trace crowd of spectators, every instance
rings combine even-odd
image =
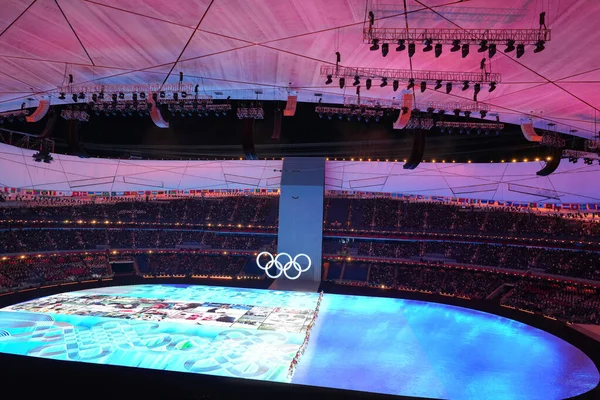
[[[234,224],[270,226],[275,227],[277,223],[279,198],[275,196],[264,196],[241,195],[222,197],[201,197],[165,200],[133,201],[105,201],[101,202],[89,201],[63,201],[59,199],[40,202],[20,202],[9,207],[6,202],[0,209],[0,221],[16,220],[57,221],[72,220],[94,221],[149,222],[207,224]]]
[[[344,244],[343,248],[346,253],[351,253],[354,248],[357,255],[367,257],[429,261],[436,261],[446,264],[455,264],[481,266],[508,269],[541,271],[550,274],[600,281],[600,253],[592,251],[565,250],[511,245],[501,245],[447,241],[357,241]],[[340,254],[341,248],[330,245],[324,246],[327,250],[338,250],[334,253],[324,253],[331,255]],[[333,239],[324,241],[336,243]]]
[[[0,290],[4,290],[32,286],[81,280],[85,279],[106,277],[111,274],[108,258],[103,254],[60,254],[51,256],[35,256],[5,259],[0,261]]]
[[[26,228],[22,229],[0,230],[0,253],[20,253],[71,250],[84,250],[108,248],[113,249],[175,248],[189,246],[203,246],[214,249],[251,250],[270,249],[274,247],[275,238],[271,235],[249,235],[223,234],[207,231],[195,231],[171,229],[135,228],[78,228],[74,229],[54,228]]]
[[[371,231],[418,231],[502,235],[509,234],[521,236],[573,238],[578,239],[584,237],[590,240],[598,240],[597,236],[600,232],[600,223],[581,217],[574,217],[552,212],[545,213],[512,207],[452,205],[435,202],[410,201],[384,198],[366,199],[354,198],[350,199],[333,197],[327,199],[325,211],[325,228],[338,229],[349,229]],[[340,207],[347,207],[347,212],[333,211]]]
[[[328,275],[328,279],[338,283],[363,284],[374,287],[380,287],[404,290],[428,292],[480,300],[486,300],[547,315],[557,319],[574,323],[583,323],[600,324],[600,288],[572,282],[552,280],[527,274],[517,274],[498,271],[456,267],[424,263],[403,263],[391,264],[383,262],[367,264],[368,278],[363,282],[356,282],[356,275],[351,270],[365,268],[365,262],[345,262],[343,276],[334,276]],[[350,275],[351,279],[345,279],[346,275]]]
[[[178,251],[180,252],[175,252],[143,255],[139,256],[147,259],[139,263],[141,273],[157,276],[186,276],[188,277],[196,275],[214,277],[236,277],[242,270],[245,263],[250,259],[246,256],[220,255],[210,255]]]

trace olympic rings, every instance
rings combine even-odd
[[[258,254],[256,260],[257,266],[265,271],[268,277],[274,279],[278,279],[283,273],[288,279],[293,280],[299,278],[302,273],[308,271],[312,265],[312,261],[308,255],[301,253],[297,255],[292,259],[291,255],[283,252],[278,254],[274,257],[270,252],[265,251]],[[297,259],[302,256],[308,260],[308,266],[304,269],[297,261]],[[270,262],[269,260],[264,267],[260,263],[260,258],[264,255],[270,256]],[[282,264],[278,259],[283,256],[288,257],[289,261],[282,265]],[[288,272],[292,267],[297,271],[297,275],[293,276],[289,276]],[[278,271],[275,275],[271,275],[270,270],[274,265]]]

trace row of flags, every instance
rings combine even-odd
[[[476,205],[504,206],[524,208],[540,208],[558,210],[576,210],[593,211],[600,210],[600,204],[592,203],[549,203],[506,201],[479,199],[422,195],[393,193],[349,191],[332,191],[337,194],[367,197],[382,197],[415,200],[437,201],[449,203]],[[150,196],[155,197],[175,195],[237,194],[241,193],[250,194],[280,194],[280,189],[214,189],[142,191],[104,192],[59,191],[24,189],[3,187],[0,191],[9,194],[68,197],[91,197],[98,196],[105,197]]]
[[[210,189],[188,190],[174,190],[152,191],[124,191],[120,192],[110,191],[112,192],[104,191],[59,191],[12,188],[2,187],[0,191],[9,194],[47,196],[78,197],[88,197],[99,196],[106,197],[117,196],[121,197],[128,196],[156,196],[179,195],[214,194],[237,194],[241,193],[254,194],[274,194],[279,193],[279,189]]]

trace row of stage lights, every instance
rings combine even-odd
[[[509,53],[516,50],[516,57],[521,58],[525,52],[525,44],[517,44],[515,40],[507,40],[504,52]],[[488,52],[488,57],[491,58],[497,53],[497,45],[484,39],[480,41],[478,51],[479,53]],[[441,56],[443,47],[442,43],[438,43],[433,46],[433,40],[427,38],[422,45],[424,45],[423,52],[429,52],[433,50],[436,58]],[[470,51],[470,46],[467,42],[461,45],[461,41],[457,39],[453,41],[450,51],[455,52],[461,51],[462,58],[466,58]],[[416,46],[414,42],[406,44],[406,40],[400,39],[397,43],[396,51],[399,52],[406,50],[408,47],[408,56],[412,58],[416,51]],[[370,49],[372,51],[378,51],[381,46],[382,56],[385,57],[389,54],[389,44],[385,43],[379,44],[380,39],[372,39]],[[534,53],[539,53],[545,49],[545,40],[539,40],[535,45]]]
[[[448,81],[445,85],[445,91],[447,95],[453,90],[453,83]],[[473,85],[474,91],[475,98],[481,90],[481,83],[476,83]],[[411,78],[408,82],[406,89],[411,91],[415,86],[415,80]],[[437,80],[433,89],[438,90],[444,87],[442,80]],[[464,81],[460,90],[465,91],[469,89],[471,82],[469,81]],[[427,81],[421,81],[419,87],[421,92],[425,92],[427,88]],[[488,92],[493,92],[497,86],[497,82],[489,82]],[[361,85],[360,76],[356,75],[352,84],[355,87]],[[383,77],[379,86],[382,88],[388,86],[388,78]],[[365,82],[365,88],[369,91],[372,86],[372,79],[368,78]],[[339,77],[339,86],[341,90],[345,87],[345,77]],[[397,91],[399,88],[399,80],[394,80],[392,84],[393,91]],[[333,75],[327,75],[327,78],[325,82],[326,85],[333,83]]]

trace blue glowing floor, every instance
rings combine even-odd
[[[411,396],[457,399],[560,399],[586,392],[597,385],[600,375],[592,362],[579,350],[560,339],[524,324],[489,314],[451,306],[415,301],[325,294],[317,321],[311,332],[309,345],[296,370],[292,383]],[[68,360],[287,382],[289,364],[302,342],[318,298],[318,294],[217,287],[174,285],[140,285],[82,291],[47,297],[0,310],[0,352]]]

